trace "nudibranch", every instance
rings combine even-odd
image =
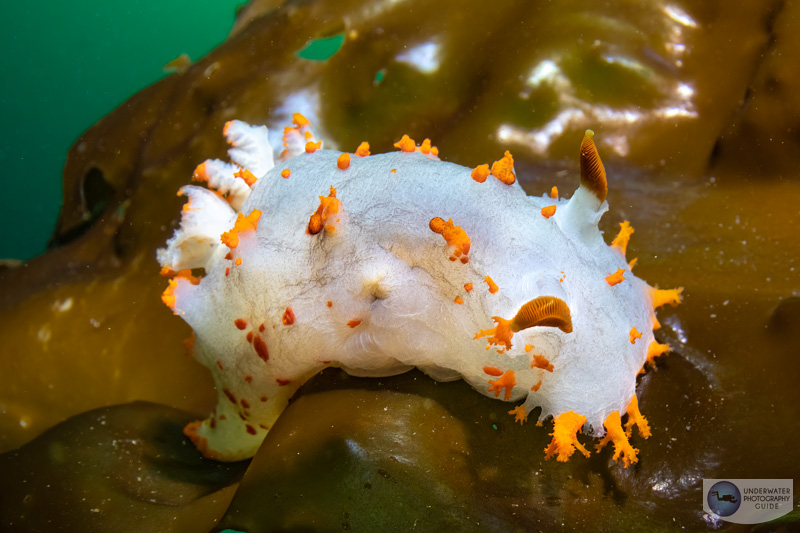
[[[294,125],[284,130],[284,149],[276,159],[267,138],[267,129],[232,120],[225,127],[231,162],[205,161],[194,174],[209,187],[185,185],[178,194],[187,197],[179,228],[158,255],[163,274],[171,278],[162,300],[194,329],[193,356],[212,371],[218,392],[218,406],[207,419],[189,424],[184,431],[207,458],[231,461],[252,457],[298,387],[326,367],[339,367],[353,376],[390,376],[415,368],[440,381],[463,379],[483,395],[519,404],[509,412],[520,424],[538,406],[540,423],[552,417],[555,426],[544,457],[565,461],[576,451],[591,453],[578,438],[597,437],[597,449],[610,442],[626,467],[638,459],[630,440],[634,425],[644,439],[651,433],[635,395],[637,375],[670,347],[655,340],[657,306],[680,303],[682,289],[658,290],[634,275],[624,255],[633,228],[626,221],[609,246],[597,226],[608,206],[606,174],[588,129],[580,147],[581,183],[570,199],[560,198],[555,187],[540,197],[528,196],[517,181],[511,153],[473,169],[439,160],[437,149],[427,139],[419,145],[405,135],[392,153],[372,155],[364,142],[351,154],[323,149],[304,116],[294,115]]]

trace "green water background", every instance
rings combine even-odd
[[[162,66],[185,52],[195,61],[223,42],[232,27],[237,7],[246,0],[130,0],[123,2],[88,0],[73,2],[47,0],[38,2],[4,2],[0,8],[0,121],[2,128],[0,135],[0,259],[27,259],[43,252],[56,223],[61,201],[61,175],[69,148],[82,133],[132,95],[165,76]]]

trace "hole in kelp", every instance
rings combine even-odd
[[[343,32],[332,36],[314,39],[309,42],[305,47],[297,52],[296,55],[301,58],[314,61],[326,61],[340,50],[345,40],[345,35]]]
[[[111,202],[117,192],[114,188],[106,179],[103,171],[96,167],[93,167],[87,171],[82,181],[80,191],[83,210],[83,222],[62,233],[54,234],[47,248],[52,249],[70,242],[82,236],[99,219]]]
[[[83,203],[86,214],[90,220],[94,220],[104,211],[115,194],[115,190],[111,184],[106,180],[103,172],[96,167],[92,167],[87,173],[83,179],[81,191]]]

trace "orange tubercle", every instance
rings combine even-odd
[[[420,152],[423,154],[428,155],[431,151],[431,143],[430,139],[426,138],[422,143],[419,148]]]
[[[530,366],[532,368],[538,368],[552,373],[554,369],[553,363],[550,363],[548,359],[542,355],[533,355],[532,360]]]
[[[606,430],[606,434],[596,447],[596,451],[600,451],[608,442],[613,442],[614,448],[613,460],[616,461],[621,457],[625,468],[632,464],[637,462],[637,456],[638,450],[631,446],[622,427],[620,414],[616,411],[609,414],[603,424]]]
[[[294,113],[292,116],[292,120],[295,125],[299,128],[310,125],[310,121],[303,115],[299,113]]]
[[[454,300],[455,303],[458,304],[463,304],[464,302],[462,298],[457,296]]]
[[[495,393],[495,397],[499,397],[501,391],[505,388],[504,400],[506,401],[511,398],[513,388],[516,384],[515,378],[515,374],[513,370],[508,370],[496,380],[489,380],[490,387],[487,391]]]
[[[347,324],[350,328],[354,328],[360,325],[363,322],[359,319],[355,319],[348,321]]]
[[[653,303],[653,307],[657,308],[667,304],[675,306],[682,302],[682,294],[683,288],[665,290],[655,289],[651,288],[650,292]]]
[[[295,315],[291,307],[287,307],[282,317],[282,323],[287,326],[294,324],[295,320]]]
[[[416,146],[414,141],[407,135],[403,135],[400,141],[399,141],[393,145],[398,148],[403,152],[410,153],[416,151]]]
[[[459,226],[454,226],[452,218],[445,222],[441,217],[436,217],[430,220],[429,226],[432,231],[443,236],[447,244],[455,248],[452,260],[459,257],[468,255],[471,245],[471,240],[465,231]],[[463,264],[467,262],[462,259]]]
[[[337,160],[337,167],[341,170],[346,170],[350,165],[350,155],[346,153],[342,153]]]
[[[306,143],[305,148],[305,152],[310,154],[321,148],[321,141],[316,142],[312,142],[310,141]]]
[[[542,378],[540,378],[537,383],[532,386],[531,389],[532,391],[536,392],[540,389],[542,382]],[[539,425],[541,424],[536,424]]]
[[[626,411],[628,419],[625,425],[625,432],[627,437],[631,437],[633,425],[636,426],[641,436],[646,439],[652,434],[648,423],[645,417],[641,413],[638,406],[638,399],[634,393]]]
[[[173,279],[168,280],[169,285],[163,292],[161,296],[162,302],[169,308],[174,311],[176,303],[175,289],[177,288],[177,281]]]
[[[287,179],[290,177],[291,173],[292,172],[288,169],[283,169],[281,172],[281,177],[285,179]]]
[[[370,147],[368,142],[361,142],[355,152],[355,156],[356,155],[360,157],[366,157],[370,155]]]
[[[439,149],[436,146],[432,146],[430,151],[431,155],[438,157],[439,153]]]
[[[490,276],[485,276],[484,281],[488,285],[490,293],[494,294],[498,292],[499,288]]]
[[[514,183],[516,179],[513,167],[513,158],[510,152],[506,151],[503,158],[494,162],[491,168],[491,174],[505,184],[510,185]]]
[[[500,317],[495,316],[491,318],[498,324],[495,327],[487,330],[481,330],[475,335],[474,340],[483,337],[487,337],[488,344],[502,347],[497,352],[502,353],[512,348],[511,341],[513,337],[514,333],[511,328],[511,321]]]
[[[577,439],[577,435],[586,421],[586,417],[578,414],[573,411],[567,411],[554,418],[554,431],[550,434],[553,438],[545,450],[545,459],[548,460],[556,454],[558,462],[566,462],[574,453],[577,448],[585,457],[589,457],[590,453],[585,448]]]
[[[307,228],[307,232],[312,235],[318,234],[328,223],[328,219],[339,212],[339,207],[341,203],[336,197],[336,190],[331,184],[328,197],[319,196],[320,204],[315,213],[311,215]]]
[[[655,366],[655,358],[671,350],[671,347],[667,344],[661,344],[656,341],[652,341],[648,347],[647,355],[646,359],[645,364],[650,364],[651,366]]]
[[[625,258],[628,242],[629,244],[630,236],[634,233],[634,229],[628,221],[623,221],[620,225],[620,231],[611,243],[611,247],[616,248],[620,253]]]
[[[641,338],[642,337],[642,333],[641,333],[634,327],[632,327],[629,333],[630,339],[630,343],[634,345],[636,340]]]
[[[619,269],[613,274],[608,275],[605,279],[610,286],[614,286],[620,283],[625,280],[624,275],[623,277],[624,271],[623,269]]]
[[[247,328],[247,322],[246,320],[241,318],[237,318],[234,322],[234,324],[239,330],[243,330]]]
[[[239,243],[239,234],[249,231],[256,231],[259,219],[260,219],[262,212],[258,210],[253,210],[249,215],[245,216],[239,212],[233,228],[227,232],[223,233],[220,238],[222,243],[232,249],[238,247]]]
[[[515,416],[515,422],[519,422],[521,426],[527,419],[527,412],[523,404],[522,404],[507,412],[510,414]]]
[[[548,219],[554,215],[556,211],[556,207],[557,206],[553,205],[552,206],[548,206],[541,209],[541,215]]]
[[[234,172],[234,176],[243,179],[247,185],[251,187],[257,182],[258,178],[254,175],[247,169],[241,169],[235,173]]]
[[[471,175],[472,179],[479,183],[484,183],[489,175],[490,174],[489,165],[484,163],[483,165],[479,165],[472,170]]]
[[[465,284],[464,287],[467,292],[469,292],[473,290],[473,285],[471,282]]]

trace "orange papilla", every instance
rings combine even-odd
[[[516,179],[513,167],[513,158],[510,152],[506,151],[503,158],[494,162],[491,168],[491,174],[505,184],[510,185],[514,183]]]
[[[426,138],[422,143],[419,148],[420,152],[423,154],[428,155],[431,151],[431,143],[430,139]]]
[[[655,289],[650,290],[651,297],[653,301],[653,307],[657,308],[666,304],[669,304],[673,306],[678,305],[682,300],[682,294],[683,288],[665,290]]]
[[[354,328],[360,325],[363,322],[359,319],[353,319],[349,321],[348,320],[347,324],[350,328]]]
[[[498,292],[499,288],[490,276],[486,276],[485,275],[484,282],[488,284],[489,290],[490,293],[494,294]]]
[[[625,432],[622,427],[620,413],[615,411],[608,415],[603,424],[606,430],[606,434],[600,442],[596,446],[596,451],[600,451],[608,442],[613,442],[614,446],[614,453],[612,457],[614,461],[618,460],[621,456],[625,468],[632,464],[637,462],[637,454],[638,450],[632,447],[629,442]]]
[[[239,213],[236,220],[233,228],[227,232],[223,233],[220,238],[222,243],[232,249],[238,247],[239,243],[239,234],[250,231],[256,231],[259,219],[263,213],[259,210],[253,210],[250,214],[246,216],[242,213]]]
[[[655,366],[655,358],[671,350],[671,347],[667,344],[661,344],[656,341],[653,341],[649,344],[645,364],[649,363],[651,366]]]
[[[369,143],[365,141],[360,143],[355,152],[355,156],[356,155],[360,157],[365,157],[370,155],[370,148]]]
[[[287,307],[282,317],[282,321],[283,325],[290,325],[294,324],[295,320],[295,315],[291,307]]]
[[[464,302],[462,298],[458,296],[456,298],[455,296],[454,302],[457,304],[463,304]]]
[[[548,359],[542,355],[532,355],[532,361],[530,367],[533,368],[539,368],[552,373],[554,369],[553,363],[550,363]]]
[[[531,344],[525,344],[524,349],[525,352],[528,353],[533,349],[533,345]]]
[[[234,325],[238,328],[236,329],[242,330],[246,329],[247,325],[247,321],[246,320],[241,318],[237,318],[236,320],[235,318]]]
[[[527,411],[523,404],[517,406],[513,409],[507,413],[515,416],[515,422],[519,422],[521,426],[527,419]]]
[[[551,187],[550,196],[553,199],[557,199],[558,197],[558,190],[556,186]]]
[[[626,250],[631,236],[634,232],[634,229],[628,221],[623,221],[620,225],[620,231],[611,243],[611,247],[616,248],[621,253],[623,257],[626,255]]]
[[[321,141],[316,142],[312,142],[310,141],[306,143],[305,148],[305,152],[310,154],[321,148]]]
[[[295,125],[299,128],[310,125],[310,121],[303,115],[299,113],[294,113],[292,116],[292,120]]]
[[[559,462],[566,462],[572,456],[576,449],[580,451],[585,457],[589,457],[590,453],[585,448],[577,439],[577,435],[586,421],[586,417],[572,411],[567,411],[554,418],[554,428],[551,442],[545,449],[545,459],[547,460],[556,455]]]
[[[409,153],[416,151],[416,146],[414,140],[407,135],[403,135],[400,141],[399,141],[393,145],[398,148],[403,152]]]
[[[490,387],[487,391],[495,393],[495,397],[499,397],[501,391],[505,388],[504,400],[508,401],[511,397],[513,388],[516,385],[515,374],[514,370],[508,370],[496,380],[489,380]]]
[[[315,213],[311,215],[307,228],[308,233],[312,235],[318,234],[326,225],[330,217],[338,213],[340,201],[336,197],[336,190],[331,184],[328,197],[319,196],[320,204]]]
[[[291,171],[288,169],[283,169],[281,172],[281,177],[285,179],[289,178],[291,174]]]
[[[257,182],[258,178],[247,169],[241,169],[233,174],[235,175],[233,176],[243,179],[247,185],[251,187]]]
[[[488,164],[479,165],[472,170],[471,175],[472,179],[479,183],[484,183],[490,173],[489,166]]]
[[[439,149],[436,146],[432,146],[430,151],[431,155],[438,157],[439,153]]]
[[[613,274],[608,275],[605,279],[610,286],[614,286],[620,283],[625,280],[624,275],[623,277],[624,271],[623,269],[619,269]]]
[[[337,160],[337,166],[340,170],[344,170],[349,168],[351,159],[349,154],[345,153],[342,153]]]
[[[628,418],[627,422],[625,424],[625,430],[626,436],[630,437],[632,433],[632,429],[634,425],[637,427],[641,436],[646,439],[652,434],[648,423],[646,419],[640,412],[636,395],[634,394],[631,399],[626,411]]]
[[[511,328],[511,321],[500,317],[495,316],[491,318],[498,324],[495,327],[487,330],[481,330],[475,335],[474,339],[477,339],[481,337],[486,337],[489,344],[503,347],[497,351],[502,352],[511,349],[512,345],[511,343],[514,333]]]
[[[456,256],[467,255],[470,249],[471,241],[466,232],[459,226],[454,226],[452,218],[445,222],[441,217],[436,217],[430,220],[429,226],[432,231],[443,236],[446,242],[456,249]]]
[[[162,302],[169,308],[173,310],[175,309],[176,301],[175,290],[177,287],[177,281],[174,279],[169,279],[168,282],[168,286],[163,292],[161,296]]]
[[[554,215],[556,211],[556,207],[557,206],[553,205],[552,206],[548,206],[541,209],[541,215],[548,219]]]
[[[473,289],[473,284],[471,283],[466,283],[464,286],[465,290],[468,292],[472,291]]]
[[[629,333],[630,339],[631,344],[635,344],[636,340],[641,338],[642,337],[642,333],[641,333],[634,327],[632,327]]]
[[[308,140],[309,140],[314,137],[313,136],[312,132],[308,131],[307,130],[304,134],[304,138]]]

